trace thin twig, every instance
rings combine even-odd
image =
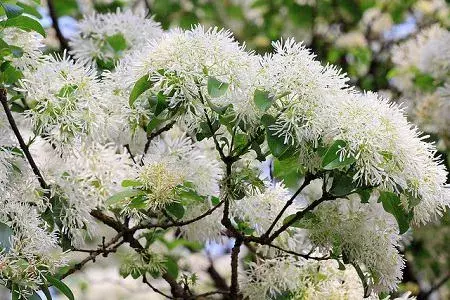
[[[313,180],[318,177],[316,176],[312,176],[308,174],[305,177],[304,181],[302,184],[286,203],[284,207],[282,209],[278,214],[270,226],[267,230],[262,236],[262,238],[267,237],[269,236],[271,232],[283,215],[288,208],[293,203],[295,199],[303,190],[306,186],[310,184],[312,180]]]
[[[321,257],[311,256],[307,254],[304,254],[289,250],[282,248],[273,244],[268,244],[268,246],[276,249],[281,251],[292,255],[301,257],[305,259],[312,260],[316,260],[320,261],[322,260],[326,260],[333,259],[329,256],[327,256]]]
[[[450,274],[448,274],[445,276],[429,289],[428,290],[424,292],[420,292],[418,296],[417,295],[417,300],[424,300],[428,299],[431,295],[432,294],[438,290],[449,280],[450,280]]]
[[[0,101],[2,105],[6,115],[9,123],[19,143],[20,147],[29,163],[32,170],[40,184],[41,188],[48,192],[49,188],[42,175],[32,156],[26,143],[25,143],[21,134],[13,117],[10,109],[7,102],[7,98],[6,89],[2,88],[0,91]]]
[[[267,242],[270,243],[283,232],[292,225],[299,220],[303,218],[306,214],[307,213],[313,210],[319,205],[323,202],[336,199],[337,197],[333,196],[327,197],[327,195],[323,195],[322,198],[319,199],[313,202],[307,206],[304,210],[300,211],[297,212],[294,217],[284,224],[277,230],[268,238],[267,237]]]
[[[84,265],[91,261],[95,261],[96,257],[100,255],[102,253],[104,257],[108,256],[108,254],[116,252],[119,247],[126,241],[121,240],[118,244],[117,242],[121,238],[123,234],[119,233],[111,239],[107,244],[103,245],[102,246],[101,248],[91,251],[89,255],[84,259],[75,265],[67,271],[61,276],[61,279],[63,279],[79,270],[81,270]],[[79,251],[81,250],[73,250],[75,251]],[[113,244],[117,243],[116,245]]]
[[[357,273],[361,280],[363,286],[364,294],[364,298],[368,298],[370,295],[369,287],[365,276],[363,272],[359,266],[359,265],[355,263],[351,263],[355,269]]]
[[[142,166],[144,162],[144,158],[147,153],[150,146],[152,140],[164,132],[169,130],[174,126],[175,122],[176,121],[173,121],[169,123],[155,132],[148,135],[147,140],[147,141],[144,147],[144,151],[141,157],[141,158],[140,162]]]
[[[166,294],[152,285],[148,280],[146,277],[145,273],[143,276],[143,282],[149,286],[153,291],[169,299],[174,299],[174,298]]]
[[[224,203],[224,199],[216,205],[207,211],[198,216],[188,220],[179,222],[173,222],[165,224],[139,224],[129,229],[129,231],[133,232],[142,229],[159,228],[163,229],[167,229],[173,227],[180,227],[185,226],[200,220],[209,215],[210,215]]]
[[[124,146],[128,153],[130,157],[134,164],[138,164],[137,163],[134,156],[131,151],[129,144],[128,144],[124,145]]]
[[[52,21],[52,25],[56,33],[56,35],[60,43],[60,46],[61,50],[69,50],[69,46],[67,41],[63,35],[58,23],[58,16],[57,16],[53,0],[47,0],[48,7],[50,16]]]

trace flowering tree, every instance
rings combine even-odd
[[[320,64],[305,46],[290,39],[273,43],[273,51],[262,56],[247,50],[234,39],[229,31],[196,26],[189,30],[175,29],[163,32],[158,23],[130,11],[93,15],[80,22],[80,32],[68,42],[69,51],[57,56],[44,54],[40,51],[42,26],[29,15],[32,7],[22,3],[2,3],[4,16],[1,22],[1,102],[3,111],[0,115],[0,201],[3,207],[0,213],[0,277],[15,299],[41,297],[35,292],[41,290],[50,299],[49,287],[54,286],[71,300],[75,297],[62,280],[101,256],[107,257],[125,247],[126,253],[120,265],[120,275],[142,281],[158,294],[175,299],[223,298],[228,299],[291,299],[382,298],[395,289],[401,278],[404,259],[398,249],[400,239],[410,226],[418,226],[436,219],[449,204],[449,190],[444,187],[447,173],[436,155],[434,146],[424,141],[419,131],[407,121],[400,107],[372,92],[359,93],[347,84],[348,79],[336,66]],[[197,275],[184,269],[178,247],[199,251],[212,242],[225,244],[232,241],[229,261],[231,276],[229,283],[211,271],[214,288],[205,292],[196,291]],[[87,253],[84,259],[74,263],[67,260],[73,252]],[[157,289],[152,281],[158,278],[165,280],[169,291]],[[248,248],[252,255],[245,260],[240,256],[241,248]],[[106,227],[114,232],[108,239],[98,234]],[[102,240],[97,248],[89,247],[89,240]]]

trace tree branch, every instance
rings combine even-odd
[[[432,294],[437,291],[449,280],[450,280],[450,273],[445,276],[428,290],[423,292],[420,292],[417,297],[417,300],[424,300],[428,299],[431,295]]]
[[[79,270],[81,270],[84,265],[91,261],[95,261],[96,257],[100,255],[101,253],[105,257],[106,257],[111,253],[113,253],[117,251],[117,249],[126,241],[121,241],[117,243],[122,236],[124,234],[120,233],[119,233],[111,239],[107,244],[102,245],[102,247],[91,251],[87,250],[88,251],[83,251],[79,249],[76,249],[72,251],[90,252],[89,256],[88,256],[80,262],[76,264],[70,269],[64,273],[61,277],[61,279],[63,279]],[[115,245],[113,244],[118,243]]]
[[[238,274],[238,265],[239,261],[238,261],[240,249],[241,246],[243,241],[239,236],[236,240],[231,252],[231,278],[230,295],[232,300],[237,300],[242,298],[239,295]]]
[[[267,242],[270,243],[283,232],[292,225],[296,222],[304,217],[306,213],[311,211],[313,210],[319,205],[323,202],[336,199],[337,197],[331,196],[333,197],[327,197],[327,195],[323,195],[322,198],[318,199],[319,200],[314,201],[310,204],[303,210],[302,211],[298,211],[293,218],[281,226],[278,230],[274,232],[274,234],[267,239]]]
[[[2,105],[6,115],[11,128],[13,131],[16,138],[19,143],[20,147],[24,154],[26,158],[42,189],[44,189],[49,199],[50,198],[48,194],[49,190],[49,187],[45,181],[31,154],[27,145],[24,141],[22,136],[13,117],[8,105],[7,98],[7,94],[6,89],[2,88],[0,90],[0,101]]]
[[[174,299],[174,298],[164,293],[152,285],[148,280],[145,274],[143,276],[143,282],[149,286],[153,291],[169,299]]]
[[[53,0],[47,0],[48,7],[50,16],[52,21],[52,26],[54,29],[56,33],[56,35],[60,43],[61,50],[69,50],[69,46],[67,41],[63,35],[58,23],[58,16],[57,16]]]
[[[273,244],[268,244],[268,246],[276,249],[289,254],[296,256],[301,257],[305,259],[317,260],[319,261],[323,260],[327,260],[332,259],[330,256],[326,256],[322,257],[311,256],[307,254],[304,254],[289,250],[282,248]]]
[[[174,126],[175,122],[176,121],[173,121],[169,123],[155,132],[148,135],[147,140],[147,141],[144,147],[144,151],[141,158],[140,163],[142,165],[143,165],[143,161],[145,156],[147,153],[150,146],[152,140],[164,132],[169,130]]]
[[[224,199],[216,205],[207,211],[200,215],[189,220],[178,222],[173,222],[165,224],[139,224],[129,229],[129,231],[134,232],[141,229],[159,228],[163,229],[167,229],[173,227],[180,227],[185,226],[200,220],[211,214],[217,209],[224,203]]]
[[[276,225],[287,209],[293,203],[295,199],[307,185],[309,185],[311,181],[317,178],[318,177],[307,174],[305,177],[304,181],[300,187],[299,188],[286,203],[284,207],[282,209],[278,214],[270,226],[267,230],[261,237],[263,239],[267,238],[270,234],[273,229]]]

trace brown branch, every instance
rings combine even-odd
[[[173,222],[165,224],[139,224],[129,229],[129,231],[133,232],[142,229],[147,229],[156,228],[167,229],[173,227],[180,227],[188,225],[206,217],[206,216],[210,215],[224,203],[224,199],[216,205],[207,211],[200,215],[191,219],[185,221],[177,222]]]
[[[243,241],[241,238],[236,238],[236,240],[231,252],[231,278],[230,295],[232,300],[237,300],[242,298],[239,295],[238,274],[238,265],[239,261],[238,261],[240,249],[241,246]]]
[[[91,261],[95,261],[96,257],[102,254],[105,258],[111,253],[115,253],[120,246],[125,242],[123,240],[117,243],[122,236],[122,233],[119,233],[111,239],[107,244],[102,245],[102,247],[94,250],[87,250],[85,251],[81,249],[75,249],[72,251],[78,251],[85,252],[89,251],[90,255],[75,265],[70,269],[63,274],[60,279],[63,279],[77,271],[82,269],[84,265]],[[115,245],[113,244],[118,243]]]
[[[144,158],[148,151],[151,143],[154,138],[158,137],[158,136],[166,131],[170,130],[174,125],[175,123],[175,121],[173,121],[169,123],[155,132],[148,135],[146,143],[144,147],[144,151],[141,157],[140,164],[143,165],[143,162]]]
[[[433,293],[437,291],[449,280],[450,280],[450,273],[445,276],[428,290],[423,292],[422,291],[418,294],[417,299],[418,300],[425,300],[429,298]]]
[[[150,283],[146,277],[145,273],[143,276],[143,282],[149,286],[153,291],[169,299],[174,299],[174,298],[166,294],[155,287]]]
[[[210,261],[210,266],[209,266],[206,271],[210,276],[214,283],[215,287],[221,290],[227,290],[229,289],[228,285],[225,280],[218,272],[215,268],[212,261]]]
[[[25,143],[21,134],[13,117],[7,101],[7,93],[6,89],[2,88],[0,90],[0,101],[2,105],[6,115],[11,128],[13,131],[15,136],[19,143],[20,147],[24,154],[26,158],[42,189],[44,189],[49,199],[49,187],[45,181],[41,173],[32,156],[26,143]]]
[[[57,16],[53,0],[47,0],[48,7],[50,16],[52,21],[52,26],[54,29],[56,33],[56,35],[60,43],[60,46],[61,50],[69,50],[69,46],[67,41],[63,35],[58,23],[58,16]]]
[[[118,232],[123,232],[123,233],[127,231],[127,228],[118,221],[111,217],[107,215],[100,211],[101,210],[95,209],[97,210],[93,210],[90,212],[91,216],[92,216],[100,221],[105,224],[114,229]]]
[[[368,284],[366,280],[366,278],[363,272],[357,263],[352,263],[352,264],[361,280],[363,286],[364,294],[364,298],[368,298],[370,296],[370,292]]]
[[[270,226],[267,230],[261,237],[263,239],[267,238],[270,234],[273,229],[281,218],[289,206],[293,203],[295,199],[307,185],[309,185],[311,181],[317,178],[317,176],[312,176],[308,174],[305,177],[304,181],[302,184],[286,203],[284,207],[282,209],[278,214]]]
[[[131,151],[129,144],[128,144],[124,145],[124,146],[128,153],[130,157],[130,158],[133,162],[135,164],[137,163],[134,156]]]
[[[312,260],[319,260],[317,261],[326,260],[332,259],[330,256],[318,257],[300,253],[286,249],[280,247],[272,244],[268,244],[268,246],[276,249],[289,254],[296,256],[301,257],[305,259]]]
[[[303,210],[296,213],[294,217],[284,224],[277,230],[273,233],[273,235],[268,238],[267,239],[267,243],[270,243],[288,228],[296,222],[301,219],[305,216],[307,212],[309,212],[313,210],[319,205],[323,202],[336,199],[338,197],[328,197],[324,194],[321,199],[314,201],[310,204]]]

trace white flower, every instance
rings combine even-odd
[[[58,248],[56,235],[49,230],[48,226],[42,219],[40,215],[45,211],[46,207],[40,195],[40,188],[34,175],[25,163],[23,169],[21,166],[21,172],[17,171],[9,176],[9,184],[0,194],[0,204],[2,208],[0,212],[0,223],[4,226],[11,228],[12,235],[9,239],[10,245],[0,245],[0,276],[3,282],[9,284],[13,283],[16,284],[21,294],[29,294],[32,290],[39,289],[39,285],[42,284],[42,274],[50,272],[55,272],[57,268],[65,264],[65,262]],[[4,228],[2,228],[2,234],[7,234]]]
[[[221,222],[223,211],[223,207],[215,209],[213,213],[197,221],[184,226],[180,227],[182,234],[187,240],[200,242],[203,243],[210,241],[220,242],[222,240],[221,235],[221,231],[223,228]],[[214,207],[214,205],[208,197],[203,203],[195,202],[185,207],[185,213],[181,221],[188,221],[198,217]]]
[[[292,194],[281,184],[279,183],[274,186],[268,186],[265,191],[256,193],[250,196],[247,196],[242,199],[234,201],[232,208],[232,213],[235,218],[248,222],[251,227],[255,229],[256,235],[260,235],[266,232],[275,219],[275,218],[285,205],[290,198]],[[284,218],[296,212],[294,205],[291,205],[285,212],[275,228],[275,230],[281,226]]]
[[[206,30],[200,25],[190,30],[184,31],[177,29],[172,30],[164,34],[159,41],[153,41],[130,57],[131,65],[129,73],[125,78],[130,78],[129,85],[133,85],[135,81],[143,76],[148,76],[152,83],[152,91],[156,94],[161,91],[167,98],[170,109],[181,105],[186,108],[183,118],[184,122],[193,127],[199,126],[197,120],[203,116],[203,106],[199,94],[200,90],[204,98],[209,98],[206,87],[208,78],[213,77],[229,86],[225,95],[210,100],[216,105],[223,106],[230,104],[236,104],[237,115],[254,120],[256,110],[253,106],[253,101],[254,83],[258,68],[258,58],[252,54],[245,51],[243,46],[236,42],[229,31],[214,28]]]
[[[333,66],[322,66],[319,61],[315,60],[315,55],[301,43],[296,43],[293,39],[289,39],[284,42],[281,41],[274,43],[275,53],[267,56],[262,61],[264,73],[263,85],[265,90],[276,97],[281,97],[280,102],[283,109],[273,128],[277,135],[285,137],[285,142],[291,144],[297,143],[302,145],[310,142],[315,144],[322,134],[323,128],[323,117],[326,113],[326,109],[331,105],[335,98],[343,92],[347,87],[348,78]]]
[[[42,135],[52,142],[62,152],[66,147],[82,137],[86,137],[90,131],[95,120],[95,112],[93,111],[93,103],[95,103],[99,92],[97,79],[93,70],[85,67],[78,63],[73,61],[65,55],[57,58],[49,56],[39,65],[35,71],[25,71],[18,90],[24,94],[26,102],[32,108],[26,112],[26,116],[31,120],[35,134]]]
[[[407,122],[402,109],[373,93],[360,94],[346,88],[346,77],[333,67],[322,67],[314,58],[312,54],[300,44],[295,44],[291,39],[284,43],[275,44],[277,53],[266,58],[267,88],[272,95],[287,95],[279,99],[282,109],[273,112],[278,116],[275,124],[270,126],[276,134],[284,138],[284,142],[292,144],[299,148],[299,162],[313,173],[320,167],[320,158],[316,159],[318,146],[327,147],[339,139],[347,144],[339,151],[340,159],[351,156],[356,160],[353,180],[360,185],[378,186],[405,196],[417,198],[421,201],[414,209],[414,223],[425,223],[443,211],[450,201],[448,193],[444,188],[446,173],[445,168],[434,155],[436,151],[433,145],[424,142],[417,129]]]
[[[350,299],[355,300],[363,298],[364,293],[361,282],[354,268],[350,265],[346,265],[346,270],[342,271],[338,269],[338,264],[334,261],[307,261],[290,256],[284,256],[271,259],[260,260],[256,262],[251,262],[247,271],[240,278],[240,287],[245,297],[249,299],[276,299],[283,294],[291,299]]]
[[[424,142],[417,129],[408,123],[401,108],[385,99],[378,97],[374,92],[356,96],[354,100],[350,97],[342,101],[338,107],[329,113],[330,129],[330,136],[335,140],[342,140],[348,143],[347,147],[343,150],[342,155],[352,154],[356,159],[357,173],[353,176],[354,180],[368,185],[377,186],[400,193],[409,194],[421,200],[414,209],[414,222],[423,223],[428,221],[447,207],[450,200],[444,186],[447,172],[444,167],[434,156],[436,150],[433,145]]]
[[[320,205],[314,212],[314,217],[302,220],[300,226],[308,229],[310,239],[313,245],[321,247],[323,252],[328,254],[331,249],[334,253],[342,252],[349,262],[365,265],[372,279],[372,287],[376,292],[394,290],[402,277],[402,269],[404,265],[403,259],[396,248],[399,244],[400,239],[396,222],[392,215],[385,212],[381,204],[374,201],[364,204],[360,203],[359,196],[352,199],[340,199]]]
[[[21,49],[13,50],[17,52],[17,58],[15,52],[11,55],[6,58],[7,60],[11,60],[13,66],[21,70],[30,69],[35,68],[37,62],[42,54],[41,48],[43,47],[42,40],[39,34],[35,32],[28,32],[18,28],[12,27],[2,28],[1,37],[6,43],[11,46],[19,47]]]
[[[392,49],[392,60],[396,67],[395,75],[392,80],[393,84],[402,91],[412,95],[415,90],[413,87],[413,79],[417,70],[423,73],[432,75],[435,79],[447,79],[450,68],[449,58],[450,52],[449,46],[450,32],[436,25],[422,31],[417,37],[409,40],[397,46]]]
[[[46,181],[52,188],[51,192],[60,202],[56,205],[61,205],[61,220],[65,228],[61,229],[72,237],[74,245],[83,244],[83,239],[86,234],[91,234],[96,231],[95,219],[89,213],[95,209],[103,206],[105,200],[117,192],[122,190],[121,182],[134,174],[132,163],[127,153],[121,154],[115,146],[94,144],[84,145],[62,158],[52,148],[50,144],[38,139],[30,149]]]
[[[142,47],[146,41],[159,38],[162,33],[160,25],[151,19],[146,19],[144,10],[134,15],[130,9],[123,12],[118,9],[116,13],[98,14],[93,14],[84,18],[79,24],[79,32],[71,38],[69,44],[72,49],[71,53],[76,59],[82,63],[96,65],[103,69],[109,69],[113,68],[116,62],[129,52]]]
[[[144,165],[140,168],[138,178],[150,192],[149,196],[149,204],[151,208],[157,209],[173,201],[175,196],[175,187],[187,182],[191,183],[196,192],[201,195],[208,196],[212,196],[217,195],[219,188],[219,180],[221,180],[222,171],[218,160],[208,155],[208,148],[202,147],[200,143],[195,143],[182,132],[175,128],[163,135],[163,138],[157,138],[152,142],[144,159]]]

